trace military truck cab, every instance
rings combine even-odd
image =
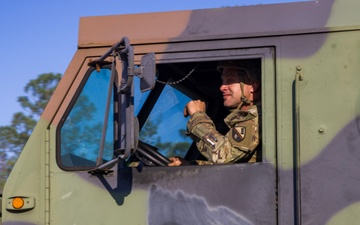
[[[359,98],[349,99],[345,104],[337,100],[352,95],[358,96],[359,65],[356,60],[360,56],[355,47],[359,45],[360,17],[355,12],[360,6],[355,0],[348,3],[330,0],[185,11],[80,18],[78,49],[10,175],[4,188],[2,214],[3,224],[228,224],[336,224],[344,218],[356,221],[359,197],[357,189],[360,185],[355,177],[359,153],[354,146],[360,142],[356,129],[360,113]],[[206,103],[206,112],[223,135],[229,130],[223,120],[229,112],[223,105],[223,99],[220,89],[221,81],[217,63],[228,60],[250,60],[261,75],[261,138],[255,162],[220,165],[189,165],[177,167],[167,167],[168,157],[179,156],[188,160],[205,160],[190,137],[186,135],[187,118],[182,113],[188,100],[199,99]],[[348,109],[340,118],[333,113],[333,108],[344,108]],[[352,165],[351,176],[339,176],[346,171],[345,164]],[[327,196],[323,189],[324,184],[333,187]],[[343,149],[341,158],[334,148]],[[351,19],[343,15],[351,9]],[[338,162],[339,157],[347,162]]]

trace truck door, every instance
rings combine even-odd
[[[56,224],[151,224],[155,225],[176,224],[277,224],[276,198],[275,123],[275,99],[274,92],[275,80],[273,48],[240,49],[188,52],[156,55],[158,80],[153,90],[145,93],[136,90],[139,83],[135,82],[133,99],[135,107],[136,125],[139,129],[139,140],[167,158],[175,155],[193,159],[201,157],[195,150],[191,139],[184,135],[187,120],[182,114],[184,106],[189,99],[199,98],[209,103],[209,113],[220,121],[217,109],[222,103],[216,97],[208,94],[218,90],[219,85],[215,85],[220,76],[216,72],[216,63],[221,60],[236,59],[256,59],[260,61],[262,74],[262,110],[268,112],[262,116],[262,146],[259,159],[256,163],[238,163],[230,165],[219,165],[199,166],[193,165],[177,167],[157,166],[155,162],[136,151],[129,157],[97,173],[92,172],[98,160],[100,143],[105,143],[101,161],[105,163],[115,159],[119,149],[119,143],[124,136],[119,135],[120,97],[116,87],[111,92],[110,110],[108,115],[104,118],[109,87],[118,85],[119,80],[112,81],[110,67],[105,64],[98,68],[90,65],[88,55],[100,55],[104,49],[95,49],[75,57],[81,68],[71,83],[69,90],[50,127],[50,153],[49,161],[50,169],[50,221]],[[140,62],[139,56],[135,56],[135,64]],[[104,129],[107,135],[102,136]]]
[[[360,183],[358,177],[360,155],[358,150],[360,142],[359,133],[359,77],[358,72],[360,68],[359,63],[350,59],[358,57],[358,49],[351,50],[353,45],[358,45],[358,31],[346,31],[348,32],[326,33],[326,40],[316,54],[316,57],[310,57],[302,62],[297,69],[296,85],[297,125],[297,151],[298,173],[297,182],[298,190],[299,216],[302,224],[335,224],[352,223],[359,220],[358,214],[360,197],[359,192]],[[321,34],[306,35],[307,40],[315,40]],[[329,54],[333,57],[322,57]],[[330,48],[336,44],[337,48]]]

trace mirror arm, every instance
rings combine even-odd
[[[138,76],[141,80],[141,90],[142,92],[153,89],[155,82],[155,54],[153,53],[146,54],[142,59],[140,67],[135,69],[134,64],[134,50],[130,43],[129,39],[127,37],[123,37],[119,42],[115,44],[103,55],[98,59],[88,64],[97,68],[104,63],[104,60],[111,55],[114,57],[112,64],[110,82],[109,86],[105,112],[99,152],[95,169],[89,171],[90,173],[105,172],[120,160],[128,158],[137,148],[138,140],[135,127],[139,125],[134,117],[134,100],[133,82],[134,76]],[[122,62],[122,80],[120,86],[117,86],[118,90],[117,90],[121,95],[121,114],[125,115],[120,120],[120,129],[121,143],[119,149],[123,151],[123,153],[118,155],[115,159],[105,163],[103,163],[103,157],[108,117],[109,117],[111,97],[112,96],[114,81],[116,74],[116,59],[117,55]]]
[[[123,75],[126,69],[126,75],[125,80],[126,78],[126,84],[122,87],[120,88],[120,92],[123,93],[128,93],[131,88],[133,82],[133,78],[135,74],[134,65],[134,52],[133,48],[130,44],[129,40],[127,37],[123,37],[121,41],[119,42],[122,44],[124,44],[125,48],[119,52],[119,56],[120,58],[123,62],[127,62],[127,65],[123,64]]]

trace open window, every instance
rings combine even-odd
[[[140,140],[141,140],[157,148],[160,153],[167,157],[178,156],[190,160],[206,160],[200,153],[190,137],[186,135],[186,125],[189,118],[185,118],[183,114],[184,107],[191,99],[199,99],[206,102],[207,108],[206,112],[214,122],[217,129],[223,136],[230,130],[224,122],[224,118],[229,114],[229,110],[224,107],[222,94],[220,90],[221,82],[221,75],[217,68],[218,61],[201,61],[199,62],[157,64],[158,76],[157,84],[145,103],[142,107],[137,116],[139,120],[140,128]],[[262,58],[251,58],[252,65],[259,67],[250,69],[262,71]],[[262,149],[260,144],[257,150],[257,162],[262,161]],[[259,112],[262,112],[260,107]]]
[[[261,83],[260,87],[261,99],[259,111],[260,115],[259,123],[261,128],[260,132],[261,140],[256,150],[257,154],[257,162],[268,162],[275,163],[276,145],[275,106],[275,68],[274,49],[270,47],[263,48],[239,49],[181,53],[172,53],[161,55],[157,63],[157,67],[158,75],[155,87],[148,96],[142,107],[137,109],[137,116],[139,120],[140,134],[140,139],[154,146],[155,149],[166,157],[179,156],[189,160],[206,160],[200,153],[191,139],[185,135],[187,119],[183,117],[183,108],[190,99],[199,99],[205,102],[207,106],[207,113],[214,122],[217,129],[221,134],[226,134],[229,128],[224,122],[224,118],[230,113],[223,105],[223,98],[220,90],[221,80],[220,74],[216,67],[219,61],[236,60],[251,60],[255,61],[259,68],[252,68],[260,71],[261,75]]]

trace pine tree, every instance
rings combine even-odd
[[[24,92],[28,95],[18,97],[18,101],[23,109],[23,112],[18,112],[14,114],[10,125],[6,126],[0,126],[0,184],[1,192],[6,179],[7,178],[21,151],[28,139],[40,116],[51,97],[57,85],[61,78],[61,74],[45,73],[40,75],[35,79],[30,80],[24,88]]]

